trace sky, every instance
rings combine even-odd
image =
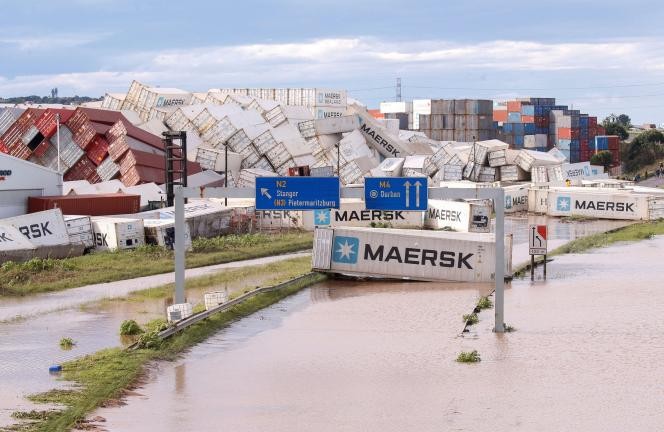
[[[0,97],[50,94],[50,89],[57,86],[60,96],[102,96],[107,92],[125,92],[134,78],[148,85],[198,91],[222,87],[314,87],[347,89],[350,95],[371,107],[396,98],[395,80],[401,77],[403,98],[480,98],[503,100],[519,97],[555,97],[557,101],[601,118],[611,113],[627,113],[635,123],[664,123],[664,25],[664,8],[658,1],[516,0],[415,1],[311,0],[262,1],[166,0],[70,0],[57,2],[42,0],[0,0],[3,26],[0,30]]]

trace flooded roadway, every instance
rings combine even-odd
[[[236,323],[191,350],[181,360],[157,365],[139,395],[128,397],[126,406],[96,411],[107,420],[102,426],[110,431],[265,431],[319,430],[340,431],[373,430],[549,431],[572,430],[596,431],[661,430],[664,420],[664,320],[659,305],[664,304],[664,275],[661,259],[664,248],[664,236],[650,240],[557,257],[549,266],[549,278],[546,282],[513,281],[505,296],[507,322],[518,329],[512,334],[496,335],[491,332],[493,310],[483,312],[476,331],[460,339],[461,316],[480,294],[477,286],[412,283],[375,283],[325,282]],[[478,350],[484,361],[471,365],[455,363],[454,359],[461,350]]]
[[[24,399],[25,395],[63,386],[47,373],[48,367],[104,348],[122,345],[118,330],[121,322],[126,319],[134,319],[142,323],[163,315],[169,301],[155,300],[140,303],[122,302],[88,303],[107,297],[121,297],[132,291],[158,285],[172,281],[172,274],[150,276],[150,286],[146,282],[147,277],[129,281],[78,288],[55,293],[14,299],[0,299],[0,381],[2,390],[0,394],[0,426],[11,423],[10,413],[18,409],[33,409],[33,405]],[[592,221],[580,223],[565,223],[559,219],[524,215],[506,217],[506,232],[514,234],[513,263],[518,264],[527,261],[527,224],[532,223],[547,223],[549,227],[550,246],[554,247],[575,238],[619,227],[627,223],[616,221]],[[188,275],[192,272],[207,274],[225,268],[231,268],[306,255],[301,253],[188,270]],[[466,293],[462,308],[464,314],[482,290],[491,290],[491,286],[480,287],[467,285],[459,288]],[[380,291],[385,288],[372,284],[365,284],[361,290],[334,290],[331,295],[335,296],[342,292],[346,295],[362,295],[368,291]],[[61,337],[70,337],[78,342],[72,351],[61,351],[57,343]],[[388,289],[407,289],[410,293],[416,285],[410,284],[388,284]],[[453,334],[460,329],[460,312],[456,311],[448,313],[454,316]],[[193,301],[197,301],[208,288],[188,295]],[[6,322],[1,321],[28,314],[29,318]],[[253,286],[244,284],[238,287],[228,286],[230,290]],[[424,289],[424,284],[418,284],[418,290]]]

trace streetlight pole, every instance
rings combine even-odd
[[[56,132],[57,136],[56,140],[57,144],[57,170],[59,174],[61,172],[60,157],[60,114],[56,112]]]
[[[225,164],[224,173],[225,177],[224,182],[225,188],[228,188],[228,144],[226,144],[225,147]],[[224,199],[226,208],[228,205],[228,198],[227,195]]]

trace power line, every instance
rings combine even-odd
[[[410,88],[426,89],[449,90],[462,90],[485,91],[545,91],[568,90],[578,90],[601,89],[636,87],[661,86],[664,85],[664,82],[660,82],[656,83],[620,84],[602,86],[567,87],[561,87],[525,88],[488,88],[466,87],[447,87],[425,86],[406,86]]]

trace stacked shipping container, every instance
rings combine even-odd
[[[493,103],[489,100],[463,99],[456,100],[440,99],[431,101],[431,115],[419,114],[419,130],[425,133],[429,138],[440,141],[455,141],[470,142],[495,138],[495,129],[493,123]]]

